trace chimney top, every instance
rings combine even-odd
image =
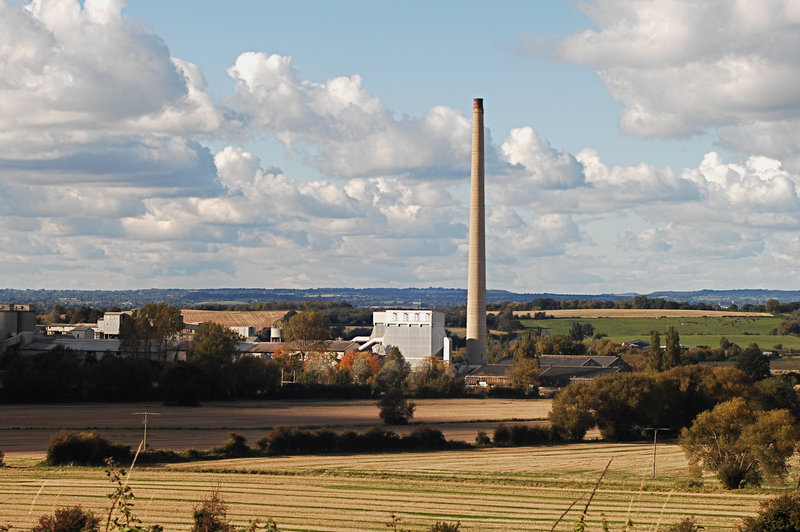
[[[481,98],[475,98],[473,101],[473,110],[476,110],[483,111],[483,99]]]

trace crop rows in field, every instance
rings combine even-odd
[[[256,517],[274,517],[281,530],[385,530],[393,513],[402,519],[402,528],[421,530],[437,521],[462,522],[462,530],[549,530],[561,514],[577,500],[558,530],[571,530],[609,456],[615,458],[589,509],[588,530],[599,530],[603,517],[618,531],[627,519],[632,519],[636,530],[650,530],[656,523],[666,524],[693,514],[707,530],[731,530],[745,515],[753,515],[764,493],[701,492],[675,488],[686,479],[684,458],[674,445],[660,446],[658,478],[651,481],[651,446],[638,444],[583,444],[579,445],[452,452],[299,457],[229,460],[164,468],[136,468],[130,482],[136,496],[136,514],[147,523],[161,523],[169,530],[187,530],[190,524],[192,507],[217,487],[228,504],[231,519],[241,525]],[[13,468],[0,471],[0,522],[29,527],[37,516],[64,504],[79,504],[102,513],[110,486],[99,468],[51,469]]]

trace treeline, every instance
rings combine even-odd
[[[344,300],[336,301],[323,301],[319,300],[305,301],[287,301],[275,301],[251,303],[228,304],[220,303],[204,303],[191,305],[187,308],[193,309],[206,310],[249,311],[299,310],[314,310],[318,311],[335,308],[353,308],[351,304]]]
[[[669,428],[675,436],[681,428],[689,426],[697,415],[721,403],[737,398],[744,398],[755,408],[764,410],[787,409],[796,419],[800,419],[800,399],[793,386],[799,381],[793,376],[771,377],[754,382],[746,373],[736,368],[693,365],[677,367],[662,373],[625,373],[597,378],[589,383],[571,384],[554,397],[550,420],[554,430],[564,439],[581,440],[588,430],[597,426],[603,438],[609,440],[638,440],[648,436],[647,427]]]
[[[77,307],[71,307],[60,304],[56,304],[50,310],[43,314],[37,315],[37,322],[45,324],[51,324],[62,323],[66,324],[87,323],[95,323],[104,316],[105,312],[116,312],[120,311],[119,307],[111,307],[106,309],[96,308],[86,305],[81,305]]]
[[[141,357],[124,357],[108,355],[99,360],[60,348],[52,351],[24,356],[13,352],[0,355],[0,402],[11,403],[119,402],[156,401],[177,405],[195,405],[208,400],[263,399],[327,399],[374,398],[391,388],[401,388],[406,395],[414,397],[458,397],[466,395],[464,381],[447,363],[434,359],[427,360],[412,371],[398,353],[382,358],[371,354],[350,352],[338,361],[320,353],[312,353],[304,361],[295,353],[287,353],[272,360],[247,355],[224,359],[196,353],[186,361],[170,362]],[[281,376],[296,380],[282,385]]]
[[[280,370],[275,362],[253,357],[243,357],[228,364],[223,368],[216,368],[199,362],[167,362],[142,358],[108,355],[99,360],[92,356],[84,356],[58,347],[52,351],[29,355],[21,355],[11,352],[0,356],[0,371],[3,385],[0,389],[0,400],[9,403],[117,402],[158,401],[174,404],[191,405],[203,400],[242,399],[268,397],[280,395]]]
[[[143,463],[179,462],[265,456],[340,453],[427,451],[470,448],[466,442],[447,440],[441,431],[425,426],[417,427],[404,437],[377,425],[360,432],[349,429],[337,433],[329,429],[310,430],[296,427],[278,426],[256,442],[254,447],[249,446],[244,436],[234,432],[228,433],[228,438],[219,445],[207,450],[189,449],[174,451],[159,449],[140,449],[135,461]],[[47,450],[46,465],[77,465],[88,466],[101,465],[110,458],[119,463],[131,462],[136,454],[129,445],[111,441],[94,431],[78,432],[61,431],[51,437]]]
[[[717,304],[678,302],[659,298],[649,298],[640,294],[629,300],[608,300],[602,301],[586,299],[558,300],[551,298],[537,298],[525,303],[502,303],[486,306],[491,309],[499,310],[505,306],[511,306],[514,310],[521,311],[529,310],[534,311],[586,309],[665,309],[688,310],[722,310],[721,306]],[[745,305],[751,312],[756,307],[761,307],[763,312],[763,305],[749,305]]]

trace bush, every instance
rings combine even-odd
[[[460,529],[460,522],[454,523],[441,522],[437,521],[432,527],[431,525],[430,532],[458,532]]]
[[[760,512],[755,518],[745,518],[740,528],[740,532],[771,532],[794,531],[800,530],[800,492],[795,492],[784,494],[760,504]]]
[[[1,449],[0,452],[0,468],[5,467],[6,465],[4,461],[4,453]]]
[[[249,446],[247,446],[245,437],[234,432],[230,432],[227,439],[218,447],[213,448],[210,453],[219,457],[226,458],[231,458],[244,457],[252,455],[252,451]]]
[[[516,425],[508,426],[504,424],[499,424],[494,431],[494,445],[502,447],[540,445],[550,443],[556,439],[554,432],[550,427],[540,427],[521,425]]]
[[[194,507],[193,512],[194,523],[191,532],[233,532],[235,529],[229,522],[227,518],[227,506],[221,496],[217,488],[199,505]]]
[[[384,393],[377,404],[380,409],[379,417],[383,420],[384,424],[391,425],[404,425],[413,417],[413,413],[416,405],[405,398],[401,389],[397,388],[393,388]]]
[[[130,461],[132,457],[130,446],[110,441],[104,438],[94,431],[73,433],[73,432],[62,431],[51,437],[48,448],[46,461],[50,465],[74,464],[79,465],[102,465],[106,458],[111,458],[118,462]]]
[[[402,448],[409,450],[433,450],[446,449],[449,445],[445,437],[441,431],[424,426],[416,428],[408,435],[401,439]]]
[[[416,451],[421,450],[437,450],[453,447],[453,443],[447,441],[441,431],[425,427],[418,427],[402,439],[395,433],[376,425],[362,433],[346,430],[339,434],[327,429],[321,429],[313,432],[295,427],[278,426],[269,435],[259,440],[256,445],[259,450],[267,455],[290,454],[305,454],[329,452],[378,452],[400,450]]]
[[[54,515],[43,515],[31,530],[33,532],[94,532],[99,531],[99,518],[94,515],[91,511],[85,511],[79,506],[56,509]]]
[[[475,440],[475,445],[478,447],[485,447],[491,445],[491,439],[485,431],[478,431]]]

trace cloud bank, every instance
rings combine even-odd
[[[326,80],[307,79],[289,56],[262,51],[242,52],[227,69],[234,92],[212,98],[199,66],[172,56],[166,42],[123,14],[124,1],[38,0],[20,7],[0,0],[0,243],[6,251],[0,259],[8,286],[85,288],[259,286],[465,286],[467,197],[471,119],[453,107],[438,104],[413,117],[388,107],[360,75],[348,71]],[[800,213],[796,90],[800,69],[794,56],[800,13],[791,3],[595,1],[584,7],[597,26],[560,42],[560,59],[592,67],[623,106],[619,125],[626,133],[644,137],[672,137],[714,130],[723,146],[742,155],[733,161],[711,151],[693,168],[657,168],[645,163],[627,166],[609,165],[592,146],[571,154],[554,145],[530,124],[487,135],[488,286],[523,291],[608,292],[673,288],[788,287],[798,271]],[[294,163],[288,172],[244,145],[255,136],[280,144]]]

